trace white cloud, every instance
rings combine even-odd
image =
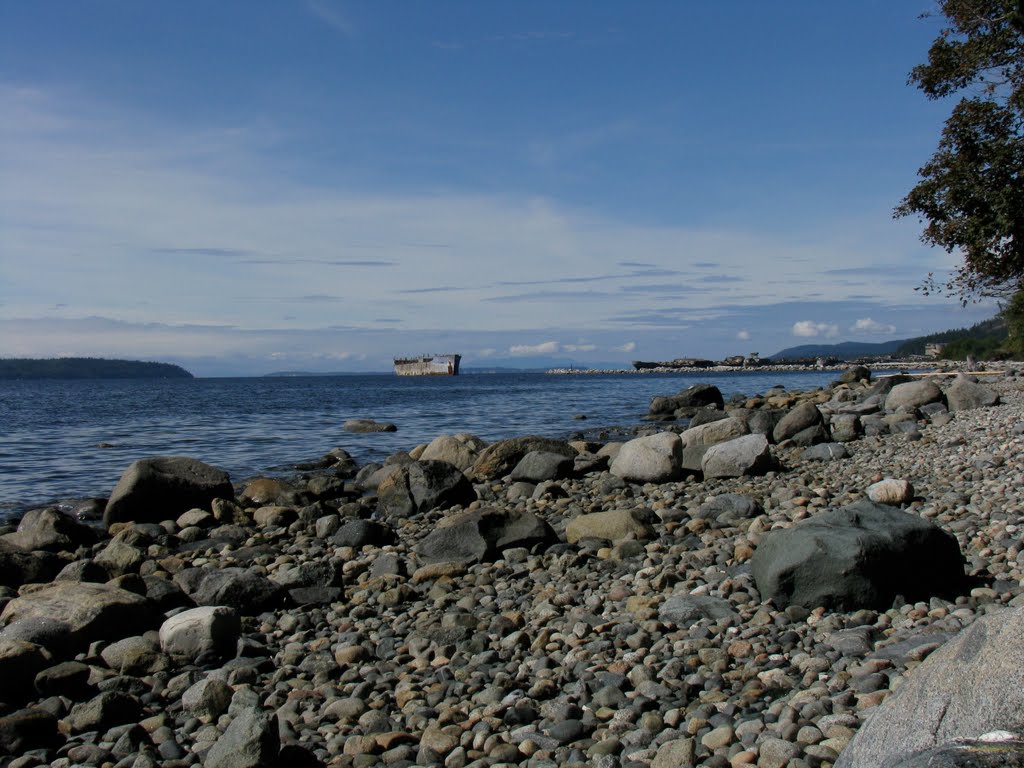
[[[534,345],[512,345],[509,349],[509,354],[513,356],[548,355],[559,353],[561,346],[558,341],[549,341]]]
[[[896,329],[895,325],[881,323],[870,318],[863,318],[856,321],[850,329],[853,332],[884,334],[891,334],[895,333]]]
[[[839,333],[838,325],[806,320],[795,322],[792,327],[792,335],[799,337],[806,337],[808,338],[821,336],[830,337],[836,337]]]
[[[751,339],[751,334],[746,329],[742,329],[737,332],[736,336],[737,340],[746,341]]]
[[[340,172],[320,179],[280,173],[284,152],[298,139],[270,122],[234,125],[183,125],[102,103],[82,93],[0,83],[0,145],[5,149],[0,175],[0,226],[5,254],[0,291],[0,354],[232,358],[241,354],[263,362],[271,351],[294,350],[292,367],[302,368],[320,352],[346,364],[371,354],[366,370],[385,370],[391,355],[436,350],[461,351],[466,358],[606,350],[632,354],[638,342],[622,343],[623,332],[638,340],[652,360],[672,356],[686,326],[702,332],[714,321],[729,322],[715,338],[705,333],[695,354],[712,357],[721,353],[711,346],[756,326],[759,346],[784,341],[794,318],[817,315],[818,309],[800,309],[813,285],[815,304],[848,302],[848,286],[828,275],[867,251],[890,255],[897,246],[872,231],[848,242],[823,229],[790,241],[772,232],[713,230],[650,225],[578,208],[565,199],[471,194],[455,187],[419,192],[414,185],[357,185]],[[708,283],[687,294],[683,311],[678,292],[648,290],[685,253],[697,253],[720,273],[744,274],[745,283]],[[874,306],[907,302],[907,281],[886,280],[873,289]],[[791,329],[796,336],[838,335],[839,326],[802,320]],[[118,328],[80,328],[88,316],[104,316]],[[835,312],[844,326],[874,310]],[[520,344],[521,339],[574,338],[578,343]],[[331,13],[340,6],[315,0],[310,11]],[[621,263],[631,253],[643,254],[643,264]],[[5,333],[3,322],[18,324],[19,333]]]

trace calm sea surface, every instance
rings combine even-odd
[[[633,374],[605,375],[483,374],[454,377],[400,377],[385,374],[324,377],[98,381],[0,381],[0,518],[55,500],[108,495],[125,468],[137,458],[159,455],[189,455],[227,470],[235,482],[260,474],[287,474],[295,463],[316,459],[336,447],[345,447],[361,464],[428,441],[441,434],[472,432],[487,441],[530,434],[559,437],[600,427],[636,425],[646,413],[651,396],[673,394],[696,382],[716,384],[724,393],[760,394],[774,385],[804,389],[823,386],[836,377],[834,372],[776,373]],[[396,423],[397,433],[350,434],[341,427],[349,418],[369,418]]]

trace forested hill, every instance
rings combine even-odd
[[[179,366],[166,363],[89,358],[20,359],[12,358],[0,359],[0,379],[135,379],[148,378],[171,379],[188,379],[193,378],[192,374]]]

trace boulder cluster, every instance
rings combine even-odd
[[[1024,765],[1024,666],[1019,638],[1024,628],[1024,491],[1020,490],[1024,389],[1013,371],[987,381],[896,376],[873,381],[868,369],[853,368],[828,388],[805,393],[777,389],[726,403],[715,386],[702,385],[651,401],[649,420],[624,441],[600,442],[528,436],[487,444],[470,434],[446,435],[377,464],[359,465],[340,447],[295,478],[257,478],[235,486],[223,471],[186,456],[141,459],[128,468],[104,505],[102,527],[75,520],[52,508],[34,509],[0,531],[0,767],[267,766],[600,766],[607,768],[758,765],[767,768]]]

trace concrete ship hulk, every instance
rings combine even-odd
[[[461,356],[457,354],[446,354],[442,355],[423,355],[415,357],[394,358],[394,369],[396,374],[402,376],[418,376],[433,375],[454,376],[459,374],[459,367]]]

